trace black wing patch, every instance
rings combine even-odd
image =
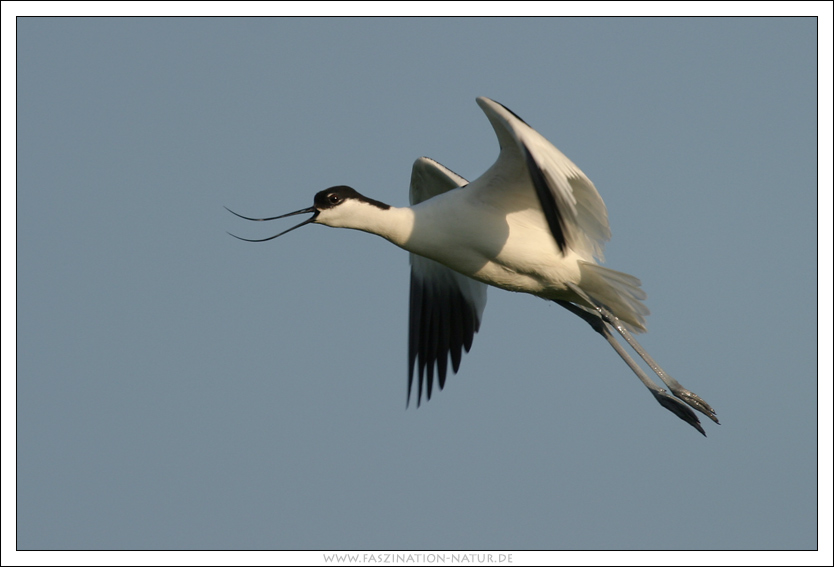
[[[451,358],[453,373],[458,371],[462,355],[462,349],[468,352],[471,347],[474,335],[479,329],[480,321],[477,309],[463,294],[457,286],[415,275],[412,267],[410,287],[409,334],[409,365],[407,406],[410,399],[416,361],[418,373],[417,404],[419,408],[425,375],[427,400],[431,398],[435,366],[437,371],[438,386],[442,390],[445,385],[449,358]]]
[[[503,108],[517,119],[526,125],[529,126],[520,116],[510,109],[501,103],[497,102],[498,101],[492,101],[494,102]]]
[[[534,187],[551,232],[559,248],[563,255],[566,253],[567,245],[565,222],[556,202],[556,200],[548,184],[544,174],[535,161],[527,147],[522,142],[521,145],[524,156]]]

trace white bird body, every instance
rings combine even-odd
[[[511,291],[525,292],[551,299],[555,291],[566,293],[565,281],[579,282],[578,262],[583,259],[572,249],[563,257],[545,224],[544,215],[534,210],[523,210],[507,214],[480,199],[474,183],[459,190],[447,192],[410,207],[381,209],[362,202],[347,204],[322,213],[315,222],[333,227],[355,229],[379,235],[405,250],[436,261],[462,274],[487,284]],[[541,235],[531,247],[527,237],[532,231]],[[466,215],[456,213],[463,208],[468,211]]]
[[[472,183],[425,156],[415,161],[412,171],[410,207],[395,207],[364,197],[350,187],[338,186],[316,193],[314,207],[271,218],[247,220],[271,220],[301,213],[314,213],[310,219],[265,241],[309,223],[360,230],[378,235],[411,253],[412,266],[409,347],[409,397],[415,362],[418,368],[418,406],[425,372],[427,398],[431,398],[433,373],[436,366],[440,389],[444,386],[449,356],[455,373],[459,367],[462,349],[468,350],[479,327],[486,300],[486,285],[552,300],[589,322],[613,347],[665,407],[704,433],[693,411],[652,382],[612,336],[609,327],[620,333],[678,398],[718,422],[711,407],[660,369],[626,330],[645,331],[645,296],[636,277],[597,265],[596,260],[602,260],[604,243],[610,238],[606,207],[593,184],[582,171],[553,145],[511,111],[492,100],[481,97],[476,100],[492,124],[499,141],[500,153],[494,165]]]
[[[548,299],[565,298],[570,294],[565,282],[580,283],[579,262],[584,259],[574,250],[570,248],[564,256],[559,250],[546,225],[544,217],[539,211],[529,209],[506,213],[478,197],[477,187],[468,186],[459,190],[447,192],[410,208],[411,215],[406,219],[411,226],[405,239],[393,242],[408,251],[436,261],[460,273],[484,283],[510,291],[530,293]],[[455,212],[466,206],[467,215],[461,216]],[[472,238],[480,233],[487,237]],[[431,227],[444,227],[439,230]]]

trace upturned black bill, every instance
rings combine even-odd
[[[312,213],[313,216],[301,223],[275,235],[264,239],[248,239],[240,237],[230,233],[230,235],[238,239],[249,242],[265,242],[276,238],[300,227],[313,222],[320,212],[314,207],[305,208],[301,210],[278,216],[266,218],[252,218],[241,215],[225,207],[230,212],[235,215],[246,220],[262,222],[260,221],[269,221],[296,215],[307,213]]]

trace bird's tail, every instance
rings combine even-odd
[[[645,317],[649,314],[649,310],[642,302],[647,297],[645,292],[640,288],[641,283],[639,279],[629,274],[606,268],[593,263],[579,261],[581,277],[580,286],[591,298],[603,304],[616,316],[623,322],[630,331],[637,333],[646,332]]]

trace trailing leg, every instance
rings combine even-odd
[[[598,312],[603,321],[615,328],[618,332],[669,388],[673,394],[697,410],[704,414],[716,423],[720,423],[713,408],[700,397],[684,387],[661,368],[618,319],[605,306],[589,297],[580,287],[574,284],[568,283],[569,288]]]
[[[594,330],[603,336],[649,390],[661,405],[698,430],[701,434],[706,435],[696,414],[688,407],[676,398],[668,394],[666,390],[660,387],[654,382],[647,375],[616,340],[601,317],[584,310],[569,302],[557,300],[555,302],[588,322]]]

